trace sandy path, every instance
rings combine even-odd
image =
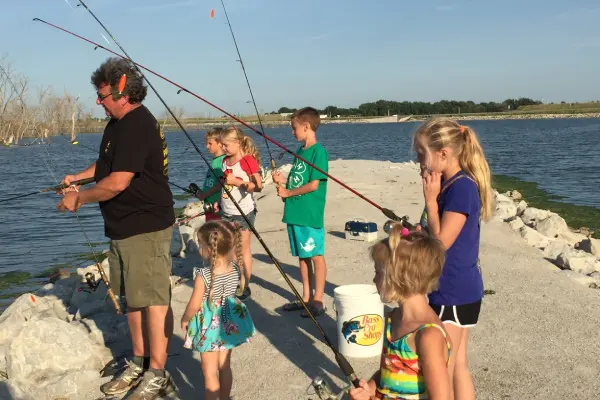
[[[481,257],[486,289],[493,289],[496,293],[485,297],[479,324],[473,331],[470,347],[471,367],[479,399],[525,399],[594,398],[600,389],[600,337],[598,331],[600,291],[585,288],[564,275],[502,222],[491,222],[483,227]],[[293,299],[293,294],[258,241],[253,239],[254,262],[251,299],[246,302],[259,332],[253,342],[234,349],[232,364],[234,375],[233,399],[237,400],[250,399],[317,399],[308,386],[316,374],[326,375],[335,387],[342,386],[342,375],[312,321],[300,317],[299,312],[289,314],[277,310],[286,302]],[[380,231],[386,219],[379,211],[333,182],[329,182],[326,214],[326,257],[328,268],[325,303],[328,308],[328,315],[318,318],[330,338],[337,345],[335,314],[332,307],[334,288],[339,285],[371,282],[373,273],[367,250],[371,244],[344,240],[343,234],[344,223],[354,217],[361,217],[378,223]],[[416,167],[385,162],[339,160],[330,162],[330,173],[381,205],[392,209],[399,215],[408,214],[414,222],[423,208],[422,190]],[[265,190],[266,197],[260,201],[256,227],[296,287],[301,292],[297,260],[290,255],[285,227],[281,220],[283,205],[271,184]],[[167,367],[176,380],[182,400],[203,398],[202,372],[198,357],[182,347],[183,335],[176,322],[176,334],[169,352],[180,354],[169,359]],[[173,308],[178,322],[191,293],[189,282],[174,288]],[[379,360],[375,359],[349,359],[358,375],[368,377],[376,370]],[[194,257],[188,254],[186,259],[174,259],[174,273],[181,274],[195,263]]]

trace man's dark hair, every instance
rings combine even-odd
[[[129,103],[133,104],[140,103],[145,99],[147,92],[147,88],[143,82],[144,78],[130,61],[122,58],[113,57],[108,59],[91,75],[91,82],[97,90],[101,85],[106,84],[110,85],[115,100],[119,97],[118,92],[118,84],[123,74],[126,74],[126,83],[122,95],[129,96]]]
[[[320,115],[318,111],[314,108],[310,107],[305,107],[298,110],[293,113],[291,117],[291,120],[295,119],[301,123],[308,122],[312,130],[316,132],[320,124]]]

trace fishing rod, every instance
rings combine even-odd
[[[80,228],[86,241],[98,269],[100,276],[100,278],[106,286],[107,290],[107,295],[110,299],[114,307],[117,314],[122,315],[123,313],[121,307],[111,286],[108,278],[103,267],[85,230],[77,211],[74,212]],[[58,184],[54,189],[61,190],[70,187],[76,186],[77,183],[85,182],[90,183],[94,181],[93,177],[92,177],[72,182],[69,184]],[[52,169],[46,160],[45,156],[42,153],[42,158],[46,164],[47,169],[49,170],[54,180],[58,183],[58,180],[52,171]],[[48,156],[48,158],[53,167],[56,169],[49,151],[48,150],[48,144],[43,143],[44,148]],[[91,290],[90,282],[93,280],[88,276],[86,276],[86,280]],[[97,288],[97,283],[93,290]],[[77,191],[80,191],[76,188]]]
[[[244,65],[237,43],[227,12],[224,2],[224,0],[221,0],[222,7],[225,15],[226,19],[239,59],[240,64],[245,77],[246,82],[248,87],[252,102],[254,106],[258,120],[263,136],[270,157],[272,172],[276,169],[275,161],[271,153],[268,142],[266,138],[264,138],[264,129],[261,117],[257,107],[253,93],[251,87]]]
[[[0,200],[0,204],[1,203],[21,198],[31,196],[36,194],[54,191],[55,192],[60,191],[67,188],[71,186],[85,185],[95,181],[93,177],[70,182],[72,183],[68,185],[66,184],[62,184],[55,186],[38,190],[30,193],[18,195],[10,198]]]
[[[361,194],[344,183],[316,166],[304,158],[263,133],[259,131],[247,123],[218,106],[195,93],[158,73],[144,66],[129,59],[134,65],[147,71],[179,88],[178,93],[184,91],[223,113],[264,138],[279,147],[285,152],[302,161],[319,172],[331,179],[360,198],[364,200],[382,212],[388,218],[395,221],[400,222],[408,229],[414,229],[414,226],[408,222],[410,218],[407,216],[399,217],[391,210],[383,207]],[[58,29],[78,38],[94,45],[95,49],[101,48],[121,58],[127,58],[93,41],[53,24],[38,18],[34,18],[33,21],[39,21]]]
[[[181,186],[170,181],[167,182],[174,187],[178,188],[185,192],[194,196],[194,197],[198,197],[198,192],[202,192],[201,191],[196,184],[190,184],[189,188],[185,188]],[[83,145],[76,141],[68,141],[72,144],[81,146],[86,149],[87,149],[96,153],[98,152],[98,150],[88,146]]]
[[[148,79],[141,71],[124,49],[111,33],[88,7],[83,0],[79,0],[79,2],[103,28],[113,41],[127,57],[154,92],[177,123],[216,179],[219,184],[232,201],[234,205],[266,252],[289,286],[298,300],[300,301],[308,315],[315,325],[326,342],[328,346],[333,352],[338,365],[348,380],[352,382],[355,387],[359,387],[359,380],[350,364],[347,360],[334,346],[323,329],[286,274],[279,263],[254,226],[243,211],[238,203],[234,198],[222,179],[219,179],[216,173],[211,167],[210,163],[202,152],[174,113]]]

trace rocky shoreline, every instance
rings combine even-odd
[[[564,219],[557,214],[547,210],[529,207],[518,191],[510,191],[503,194],[495,193],[496,207],[495,218],[505,222],[524,239],[527,244],[540,250],[542,256],[562,270],[573,279],[586,286],[596,289],[600,288],[600,240],[591,237],[593,232],[588,229],[570,229]]]
[[[15,400],[87,400],[101,398],[100,385],[109,379],[128,352],[130,340],[125,316],[115,314],[104,283],[91,290],[84,277],[91,272],[97,281],[101,278],[96,265],[90,265],[43,287],[34,292],[21,295],[0,316],[0,398]],[[600,288],[600,241],[590,237],[592,232],[572,231],[559,215],[548,211],[529,207],[517,191],[500,194],[495,191],[496,207],[494,219],[508,225],[529,246],[538,250],[539,257],[549,260],[565,275],[588,288]],[[271,289],[263,294],[257,285],[251,311],[257,327],[261,332],[256,342],[239,353],[241,368],[245,365],[249,372],[233,368],[246,378],[247,385],[239,398],[260,398],[262,392],[253,387],[251,357],[262,357],[267,350],[274,359],[273,366],[290,361],[292,365],[315,365],[313,360],[292,352],[309,353],[308,358],[324,345],[312,339],[305,343],[297,331],[287,325],[277,325],[271,314],[282,299],[274,294],[289,291],[284,287],[277,290],[280,280],[269,261],[261,261],[260,246],[256,243],[253,248],[258,254],[255,266],[256,280]],[[362,168],[364,175],[356,176],[361,161],[336,160],[330,163],[333,175],[341,178],[362,192],[374,190],[367,195],[375,196],[387,187],[384,182],[393,182],[401,193],[395,200],[412,215],[422,209],[422,197],[416,163],[369,162],[369,168]],[[171,251],[173,258],[172,284],[176,321],[189,296],[192,267],[197,264],[198,245],[193,233],[204,221],[201,201],[187,204],[173,232]],[[372,279],[370,266],[366,266],[366,247],[334,236],[329,243],[332,256],[329,285],[337,285]],[[286,263],[287,246],[280,215],[281,202],[275,193],[269,174],[264,174],[265,191],[257,196],[258,208],[279,210],[259,213],[261,233]],[[339,230],[340,222],[354,217],[363,204],[333,184],[328,199],[329,205],[327,225]],[[489,260],[504,257],[496,261],[502,265],[511,263],[508,254],[515,250],[504,242],[497,244],[503,252],[491,256],[488,248],[482,247],[483,258],[489,258],[486,272],[492,270]],[[286,377],[291,381],[305,382],[306,378],[301,369]],[[375,210],[364,210],[366,218],[381,217]],[[357,364],[358,372],[364,375],[371,366]],[[279,398],[292,397],[284,388],[278,388]],[[176,354],[183,351],[177,341],[170,351]],[[493,224],[484,224],[482,229],[497,233]],[[492,282],[493,287],[504,297],[498,281]],[[109,275],[108,260],[104,259],[101,265]],[[320,357],[328,360],[329,354],[324,348]],[[194,364],[193,373],[201,375],[200,367]],[[289,164],[280,168],[286,174],[290,168]],[[263,366],[263,374],[269,374],[268,366]],[[272,324],[277,334],[267,331]],[[312,329],[309,321],[304,329]]]

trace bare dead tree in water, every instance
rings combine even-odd
[[[25,137],[33,137],[37,140],[47,140],[51,135],[71,133],[71,140],[75,140],[75,126],[82,113],[82,105],[78,102],[79,98],[71,95],[65,90],[63,96],[56,96],[51,87],[41,87],[37,89],[37,101],[31,102],[28,78],[15,72],[10,62],[5,56],[0,58],[0,143],[6,145],[17,144]]]

